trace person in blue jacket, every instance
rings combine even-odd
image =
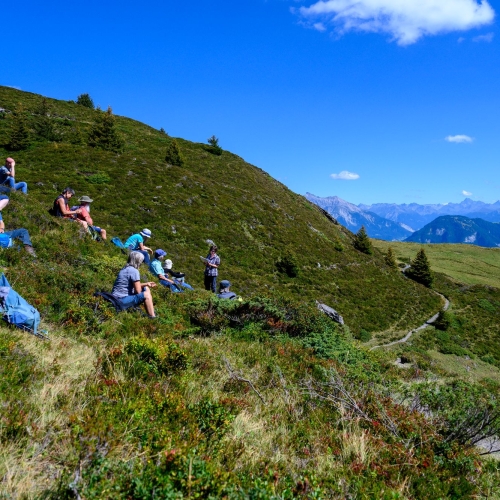
[[[231,284],[229,280],[222,280],[220,283],[220,287],[219,292],[217,295],[218,298],[224,299],[228,299],[233,300],[238,298],[237,295],[229,290]]]
[[[149,265],[149,269],[153,275],[159,279],[161,285],[169,287],[171,291],[175,293],[182,292],[182,289],[165,275],[162,265],[162,261],[168,253],[161,249],[157,249],[154,253],[154,258]]]
[[[144,262],[146,265],[150,265],[151,260],[148,252],[153,252],[151,248],[144,246],[145,239],[148,239],[152,237],[152,232],[148,229],[144,229],[138,233],[132,235],[128,238],[124,244],[124,247],[131,251],[137,251],[144,255]]]

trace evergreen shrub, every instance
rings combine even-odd
[[[424,248],[420,249],[415,258],[411,263],[410,268],[406,272],[406,276],[415,281],[429,288],[432,286],[433,280],[433,275],[430,268],[430,264],[425,253]]]
[[[110,106],[105,113],[99,109],[95,112],[95,120],[89,133],[88,138],[88,145],[92,147],[118,153],[122,152],[124,147],[124,141],[116,129],[115,119]]]
[[[373,247],[364,227],[363,225],[355,235],[354,244],[354,248],[363,253],[370,255],[373,253]]]
[[[172,139],[169,144],[166,151],[165,161],[169,164],[175,166],[183,166],[184,160],[179,148],[177,141],[174,139]]]
[[[78,96],[77,99],[76,103],[82,106],[86,107],[90,109],[94,109],[95,108],[94,103],[91,97],[88,93],[85,93]]]
[[[295,255],[291,251],[287,251],[284,255],[277,260],[275,264],[278,272],[286,275],[291,278],[296,278],[299,274],[299,267],[297,259]]]

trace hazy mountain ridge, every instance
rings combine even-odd
[[[380,216],[376,213],[365,210],[336,196],[322,198],[310,193],[306,193],[305,197],[331,214],[341,224],[350,230],[356,233],[363,225],[369,236],[374,238],[392,241],[399,241],[403,240],[411,234],[412,230],[408,225],[399,223]]]
[[[489,222],[479,218],[474,219],[462,216],[453,216],[447,215],[439,217],[411,235],[405,241],[409,242],[432,243],[459,243],[472,244],[485,247],[500,247],[500,224]]]
[[[357,207],[364,211],[369,211],[392,221],[407,225],[416,231],[440,216],[451,215],[467,216],[470,218],[480,218],[492,222],[496,222],[500,221],[500,201],[490,204],[468,198],[459,203],[437,204],[428,204],[422,205],[415,203],[406,204],[384,203],[379,203],[370,205],[360,204]]]

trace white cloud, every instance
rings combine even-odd
[[[473,38],[472,41],[475,42],[485,42],[490,43],[492,42],[494,37],[494,33],[490,32],[490,33],[484,35],[480,35]]]
[[[462,193],[462,195],[467,196],[467,197],[472,195],[472,193],[465,190],[463,190]]]
[[[313,24],[313,28],[317,30],[318,31],[323,32],[327,29],[322,22],[318,22]]]
[[[451,135],[445,138],[446,142],[457,143],[472,143],[475,139],[471,137],[466,135],[455,135],[451,136]]]
[[[354,173],[347,171],[341,171],[341,172],[337,174],[335,173],[330,175],[331,178],[337,180],[356,180],[360,178],[360,174]]]
[[[313,24],[320,22],[325,26],[330,25],[341,34],[350,31],[358,31],[389,34],[399,45],[408,45],[414,43],[424,36],[433,35],[455,31],[463,31],[489,24],[493,21],[495,13],[487,0],[319,0],[307,7],[297,9],[301,16]]]
[[[457,41],[458,44],[459,42],[459,44],[464,42],[464,41],[467,39],[463,37],[459,37]]]

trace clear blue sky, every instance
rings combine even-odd
[[[496,15],[500,14],[500,0],[480,5],[474,0],[428,0],[428,13],[419,0],[324,0],[222,0],[181,2],[171,0],[139,2],[108,0],[81,2],[27,0],[23,2],[3,2],[2,11],[4,29],[1,55],[3,71],[0,83],[61,99],[75,99],[78,94],[89,92],[95,103],[158,128],[163,127],[170,135],[204,143],[214,133],[222,146],[265,170],[298,193],[311,192],[320,196],[336,195],[355,203],[392,202],[432,203],[462,200],[466,191],[475,199],[491,202],[500,199],[500,34]],[[345,171],[359,175],[357,180],[335,180],[330,176]]]

